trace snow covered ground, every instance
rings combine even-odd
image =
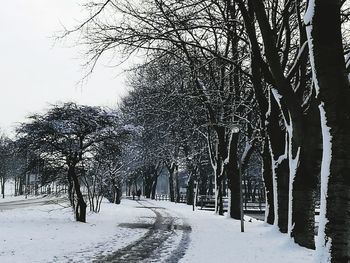
[[[8,202],[19,201],[26,201],[25,196],[5,196],[5,198],[0,198],[0,203]],[[31,200],[38,199],[42,198],[44,196],[38,195],[40,196],[29,196],[28,195],[27,200]]]
[[[147,224],[152,223],[157,219],[155,212],[162,215],[165,220],[172,217],[177,224],[189,225],[193,229],[189,233],[187,241],[176,233],[165,240],[160,248],[154,252],[158,254],[157,259],[142,262],[177,262],[169,260],[169,253],[179,244],[189,241],[188,248],[180,262],[216,262],[225,263],[240,262],[244,263],[267,262],[271,263],[278,262],[286,263],[291,262],[312,262],[313,251],[295,245],[290,238],[280,233],[272,227],[255,220],[245,223],[246,233],[240,233],[240,222],[216,215],[211,212],[198,210],[193,212],[191,207],[183,204],[175,204],[165,201],[143,201],[139,203],[131,200],[123,199],[121,205],[115,205],[104,202],[100,214],[89,214],[86,224],[75,222],[70,209],[57,205],[48,205],[17,209],[0,212],[0,263],[17,262],[90,262],[98,256],[111,254],[121,248],[127,248],[142,238],[146,238],[148,229],[140,227],[132,228],[118,226],[122,223],[140,223]],[[148,209],[141,207],[146,205]],[[163,260],[158,260],[164,256]]]
[[[180,262],[211,262],[230,263],[234,262],[241,263],[253,263],[257,262],[280,263],[300,263],[313,261],[313,251],[296,245],[286,234],[282,234],[273,227],[262,222],[252,219],[251,222],[247,222],[252,218],[246,217],[245,232],[241,234],[239,221],[216,215],[211,212],[199,210],[192,212],[192,207],[181,204],[176,204],[163,201],[150,201],[155,205],[165,207],[175,215],[186,218],[187,223],[192,226],[191,241],[185,256]]]
[[[144,229],[132,229],[117,227],[119,223],[130,222],[138,222],[142,216],[153,216],[152,212],[146,209],[134,209],[137,203],[126,200],[122,205],[118,206],[105,202],[102,205],[102,210],[100,214],[88,214],[88,223],[84,224],[75,222],[70,208],[65,208],[59,205],[34,206],[29,208],[22,208],[0,212],[0,263],[36,262],[67,262],[72,259],[75,262],[87,262],[95,256],[110,253],[140,238],[147,231]]]

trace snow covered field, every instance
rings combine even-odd
[[[106,254],[116,250],[141,237],[147,231],[144,229],[130,229],[117,227],[118,224],[124,222],[138,222],[140,216],[152,216],[152,212],[146,209],[135,209],[133,208],[137,203],[125,201],[122,205],[118,206],[105,202],[102,205],[102,210],[100,214],[88,214],[88,223],[84,224],[75,222],[70,208],[64,208],[59,205],[34,206],[29,208],[22,208],[0,212],[0,263],[37,262],[67,262],[74,259],[74,262],[85,262],[97,255]]]
[[[274,228],[256,220],[248,223],[249,217],[245,223],[246,233],[240,233],[240,225],[238,221],[215,215],[211,212],[198,210],[193,212],[191,207],[183,204],[175,204],[165,201],[142,201],[141,204],[153,209],[142,208],[140,203],[131,200],[123,199],[121,205],[115,205],[104,202],[100,214],[89,214],[86,224],[75,222],[70,209],[57,205],[36,206],[4,211],[0,212],[0,262],[90,262],[98,256],[107,255],[134,242],[143,237],[147,233],[147,228],[130,228],[117,226],[122,223],[153,223],[157,217],[153,211],[162,211],[163,215],[167,214],[187,225],[191,226],[192,230],[189,234],[190,242],[187,250],[180,262],[216,262],[225,263],[240,262],[244,263],[257,262],[284,262],[312,262],[313,251],[295,245],[287,236],[277,232]],[[171,246],[182,242],[180,236],[175,234],[164,243],[164,247],[171,251]],[[163,251],[157,251],[161,257]],[[151,260],[143,262],[161,262]]]

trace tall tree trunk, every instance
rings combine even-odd
[[[233,133],[231,141],[230,146],[229,160],[226,166],[226,172],[228,180],[228,183],[230,191],[230,201],[229,205],[230,211],[230,217],[236,219],[241,220],[240,197],[241,186],[242,182],[240,182],[240,173],[238,165],[238,159],[237,155],[238,149],[239,133]]]
[[[266,223],[271,224],[275,223],[274,222],[275,217],[274,212],[274,203],[273,188],[273,184],[272,180],[273,178],[271,165],[272,167],[271,158],[271,154],[269,148],[269,143],[267,135],[264,140],[262,156],[262,174],[265,186],[266,198],[266,204],[267,204],[265,213],[266,215]],[[248,186],[250,193],[251,191],[251,184],[252,183],[248,182],[249,188]]]
[[[215,150],[213,149],[213,145],[209,145],[211,154],[210,155],[212,165],[214,173],[215,187],[215,212],[220,215],[224,215],[223,200],[223,186],[222,182],[224,177],[225,172],[225,160],[228,155],[228,149],[229,145],[227,144],[225,127],[221,126],[216,126],[215,131],[217,136],[217,140],[215,141],[214,146]],[[208,190],[211,191],[211,189]]]
[[[146,198],[151,198],[152,190],[153,181],[152,174],[148,171],[150,170],[146,171],[145,170],[144,179],[144,193]]]
[[[14,190],[15,188],[14,196],[17,196],[18,194],[18,178],[17,177],[13,178],[15,179],[15,187]]]
[[[250,42],[251,54],[251,63],[250,63],[252,78],[252,84],[257,102],[259,107],[259,112],[262,134],[264,140],[262,152],[262,173],[265,185],[266,201],[267,207],[265,220],[269,224],[273,224],[276,216],[275,213],[275,200],[273,188],[274,184],[273,180],[272,165],[270,149],[270,145],[266,123],[267,114],[269,105],[269,102],[264,92],[262,83],[263,79],[262,68],[266,66],[262,58],[259,43],[258,44],[256,29],[254,23],[254,12],[250,3],[248,8],[246,7],[243,1],[238,1],[238,6],[241,12]]]
[[[114,189],[115,193],[115,197],[114,202],[115,204],[119,204],[121,203],[121,199],[122,195],[121,186],[115,186],[115,191]]]
[[[300,100],[292,86],[289,79],[285,77],[284,70],[276,43],[276,36],[275,32],[271,27],[269,19],[266,13],[266,9],[263,1],[256,1],[250,0],[255,12],[264,44],[265,55],[275,84],[273,89],[275,99],[277,100],[282,112],[286,129],[288,133],[288,151],[290,175],[289,180],[288,233],[294,236],[295,240],[299,245],[309,247],[313,240],[312,236],[313,231],[303,223],[313,220],[313,217],[308,219],[309,213],[298,213],[299,209],[304,209],[311,210],[314,205],[311,197],[313,193],[305,192],[311,190],[308,188],[297,188],[300,186],[299,179],[310,176],[298,165],[303,162],[300,158],[304,158],[304,150],[302,149],[304,140],[303,133],[306,129]],[[307,207],[302,207],[302,205],[307,205]],[[298,216],[293,218],[293,214]],[[297,229],[297,231],[292,230]]]
[[[176,202],[179,203],[180,201],[180,192],[179,177],[178,165],[176,165],[175,174],[174,173],[175,179],[174,177],[175,181],[175,186]]]
[[[70,203],[70,204],[73,208],[74,210],[75,208],[74,196],[73,185],[73,180],[70,173],[69,174],[69,170],[67,175],[68,183],[68,196]]]
[[[196,176],[196,169],[191,169],[190,172],[187,185],[186,196],[186,204],[189,205],[193,205],[194,199],[194,188]]]
[[[323,152],[321,176],[321,205],[319,230],[316,251],[318,262],[350,262],[350,137],[350,85],[346,70],[342,41],[340,13],[341,1],[325,0],[310,0],[307,12],[305,16],[305,21],[307,28],[310,57],[313,73],[314,86],[320,103],[319,107],[320,111],[323,140]]]
[[[1,182],[1,187],[2,197],[4,200],[5,196],[5,179],[3,178]]]
[[[274,195],[274,202],[275,220],[274,224],[278,226],[279,230],[283,233],[287,233],[288,229],[288,218],[289,196],[289,174],[288,151],[288,141],[286,132],[280,124],[280,115],[281,113],[278,104],[270,92],[269,99],[269,106],[270,104],[269,114],[267,117],[267,130],[271,153],[273,181],[272,180]]]
[[[132,182],[131,181],[127,183],[128,185],[128,191],[127,195],[130,196],[131,196]]]
[[[150,165],[145,172],[145,194],[146,198],[150,198],[155,199],[156,187],[157,185],[158,173],[157,169],[155,165]]]
[[[169,166],[167,166],[167,167],[169,174],[169,194],[170,200],[171,202],[175,202],[175,197],[174,180],[175,165],[174,163]]]
[[[119,204],[121,203],[122,191],[122,184],[118,182],[117,183],[115,179],[112,179],[111,182],[112,186],[112,190],[113,196],[111,197],[114,199],[110,201],[114,203],[115,204]]]
[[[154,201],[155,198],[157,185],[158,177],[159,176],[155,175],[153,176],[154,180],[153,178],[152,188],[151,199],[153,199]]]
[[[70,178],[72,178],[74,185],[74,189],[77,196],[77,203],[75,209],[75,216],[77,221],[86,223],[86,208],[87,206],[85,202],[82,194],[80,188],[80,184],[77,176],[75,172],[75,165],[74,167],[73,165],[68,167],[68,173]]]
[[[3,180],[3,183],[2,181],[1,186],[2,198],[5,198],[5,180]]]
[[[23,195],[23,179],[21,178],[19,178],[18,189],[18,195]]]
[[[223,202],[223,198],[222,193],[223,195],[222,186],[222,182],[223,176],[218,176],[218,172],[216,172],[215,179],[215,212],[220,215],[224,215]]]
[[[315,249],[314,236],[315,223],[314,216],[315,211],[316,189],[318,184],[320,172],[320,167],[322,152],[319,145],[322,143],[321,136],[321,131],[319,113],[315,100],[312,100],[307,112],[304,115],[305,127],[307,127],[303,133],[304,139],[303,146],[300,153],[299,171],[302,171],[303,175],[300,176],[296,175],[294,183],[295,191],[293,195],[293,198],[295,209],[293,209],[293,216],[294,220],[301,220],[299,224],[296,224],[292,231],[292,235],[297,243],[304,244],[306,247]],[[302,176],[306,174],[308,176]]]

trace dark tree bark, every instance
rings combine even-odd
[[[155,199],[156,188],[157,184],[158,175],[157,167],[154,165],[149,165],[144,172],[144,180],[145,184],[144,187],[146,199],[147,198]]]
[[[171,202],[175,202],[175,198],[174,175],[176,167],[175,163],[170,164],[172,165],[166,165],[169,175],[169,194],[170,200]]]
[[[269,147],[268,137],[265,137],[263,146],[262,159],[262,174],[265,186],[266,196],[266,201],[267,205],[265,213],[267,213],[266,222],[269,224],[273,224],[275,219],[274,210],[274,198],[273,194],[272,169],[271,156],[270,152]]]
[[[298,213],[303,209],[310,211],[314,208],[314,200],[312,200],[313,192],[304,192],[310,190],[310,187],[305,188],[299,181],[309,176],[299,164],[304,162],[305,152],[303,148],[304,144],[304,131],[308,129],[307,124],[304,120],[302,108],[302,104],[291,84],[289,79],[285,77],[283,67],[278,50],[275,33],[271,27],[269,19],[267,16],[265,7],[263,2],[250,0],[254,9],[261,33],[264,44],[264,48],[265,54],[270,71],[274,81],[274,96],[278,103],[282,112],[286,129],[288,133],[288,143],[290,174],[290,185],[293,189],[289,189],[290,195],[293,199],[290,198],[288,222],[288,231],[299,245],[312,248],[314,243],[313,230],[304,223],[315,219],[311,218],[309,213]],[[310,181],[315,176],[311,175]]]
[[[77,221],[86,223],[86,208],[87,206],[80,189],[80,184],[77,175],[75,171],[75,165],[72,165],[68,167],[68,176],[73,179],[72,180],[74,184],[74,189],[77,196],[77,203],[75,209],[75,216]]]
[[[216,132],[217,136],[217,150],[215,154],[215,158],[214,156],[210,157],[215,159],[212,162],[216,164],[214,171],[214,174],[216,183],[215,187],[216,201],[215,199],[216,205],[216,211],[214,211],[220,215],[224,215],[223,202],[223,198],[222,193],[223,195],[222,186],[222,182],[225,171],[224,162],[224,160],[228,153],[227,154],[227,149],[228,145],[226,144],[225,137],[225,128],[223,127],[215,127]]]
[[[131,196],[132,182],[129,182],[127,183],[128,187],[127,195],[130,196]]]
[[[350,137],[350,86],[346,70],[342,40],[340,13],[341,1],[325,0],[309,1],[309,9],[305,18],[308,33],[310,56],[313,68],[314,82],[319,102],[323,139],[323,156],[321,178],[321,208],[317,250],[320,257],[318,260],[326,262],[330,253],[330,261],[335,263],[342,262],[350,262]]]
[[[15,191],[14,195],[17,196],[18,194],[18,177],[13,178],[15,179]]]
[[[121,203],[121,199],[122,195],[121,187],[115,187],[115,197],[114,202],[115,204],[119,204]]]
[[[68,182],[68,196],[70,203],[70,204],[74,209],[75,205],[74,198],[73,183],[73,180],[70,173],[68,172],[67,176]]]
[[[147,198],[151,198],[152,186],[152,178],[150,177],[151,178],[146,178],[145,181],[145,192],[144,190],[145,194],[146,199]]]
[[[114,203],[116,204],[120,204],[121,203],[122,191],[122,187],[121,183],[117,183],[114,178],[113,180],[112,178],[111,183],[112,183],[112,187],[113,197],[112,195],[113,200],[110,201]]]
[[[1,189],[2,197],[4,200],[5,196],[5,180],[6,179],[2,178],[1,183]]]
[[[178,167],[176,164],[175,175],[174,173],[175,179],[174,177],[175,181],[175,191],[176,197],[175,199],[178,204],[180,201],[180,191],[179,178],[179,174]]]
[[[226,166],[226,172],[228,180],[228,184],[231,194],[231,202],[229,203],[230,209],[230,217],[236,219],[241,220],[240,197],[241,186],[242,182],[240,182],[240,174],[239,176],[240,171],[238,165],[238,159],[237,155],[238,149],[239,134],[235,132],[232,136],[230,148],[229,162]]]
[[[174,175],[175,174],[171,173],[169,175],[169,194],[170,200],[171,202],[175,202],[175,198],[174,183]]]
[[[251,80],[259,110],[260,123],[262,132],[261,135],[264,139],[262,150],[262,173],[265,185],[266,199],[267,207],[268,211],[266,211],[267,215],[266,220],[267,224],[273,224],[275,219],[274,193],[273,192],[273,181],[271,156],[268,137],[268,131],[265,123],[267,122],[266,117],[266,113],[268,112],[269,102],[265,95],[262,83],[263,79],[263,74],[262,69],[267,67],[261,56],[261,53],[257,38],[256,29],[254,23],[254,12],[251,4],[247,9],[242,1],[238,1],[238,6],[241,12],[244,22],[250,43],[251,53],[251,72],[252,76]]]
[[[293,216],[294,220],[300,220],[300,223],[295,225],[291,234],[295,237],[295,241],[300,244],[306,244],[306,247],[315,249],[314,238],[315,221],[314,218],[315,211],[316,189],[318,184],[320,171],[320,166],[322,155],[322,151],[319,146],[322,142],[321,137],[321,131],[319,113],[315,100],[313,98],[308,109],[304,114],[305,129],[303,146],[300,153],[300,158],[299,169],[303,174],[300,176],[296,175],[294,183],[295,191],[293,195],[294,206],[305,209],[293,209]],[[307,177],[302,175],[307,174]]]
[[[187,187],[186,194],[186,201],[187,205],[193,205],[194,203],[194,188],[197,175],[197,171],[194,167],[193,169],[190,169],[190,173],[189,175]]]
[[[19,178],[18,187],[18,195],[23,195],[24,191],[23,190],[23,179],[21,178]]]
[[[151,198],[152,187],[153,181],[152,175],[147,172],[146,173],[144,176],[144,189],[145,197],[147,198]]]
[[[152,188],[151,199],[155,200],[153,199],[155,199],[156,191],[157,186],[158,176],[154,176],[153,182],[152,184]]]
[[[270,109],[269,114],[267,118],[267,130],[269,141],[271,153],[271,158],[273,163],[272,168],[275,176],[277,192],[276,194],[277,202],[277,221],[276,223],[282,233],[287,233],[288,229],[288,218],[289,184],[289,167],[288,160],[287,135],[286,131],[281,127],[280,122],[280,115],[281,113],[276,101],[270,93]]]

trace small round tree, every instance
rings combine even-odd
[[[38,154],[56,158],[58,162],[62,162],[67,168],[68,193],[70,202],[75,212],[75,217],[77,221],[86,222],[86,208],[87,206],[80,188],[80,182],[76,167],[83,162],[85,158],[91,157],[92,152],[94,147],[104,141],[123,136],[130,131],[121,125],[119,116],[116,112],[98,107],[80,105],[70,102],[59,105],[53,105],[45,114],[35,114],[29,117],[29,122],[21,124],[17,131],[21,145],[31,149]],[[76,204],[74,196],[76,194]]]

